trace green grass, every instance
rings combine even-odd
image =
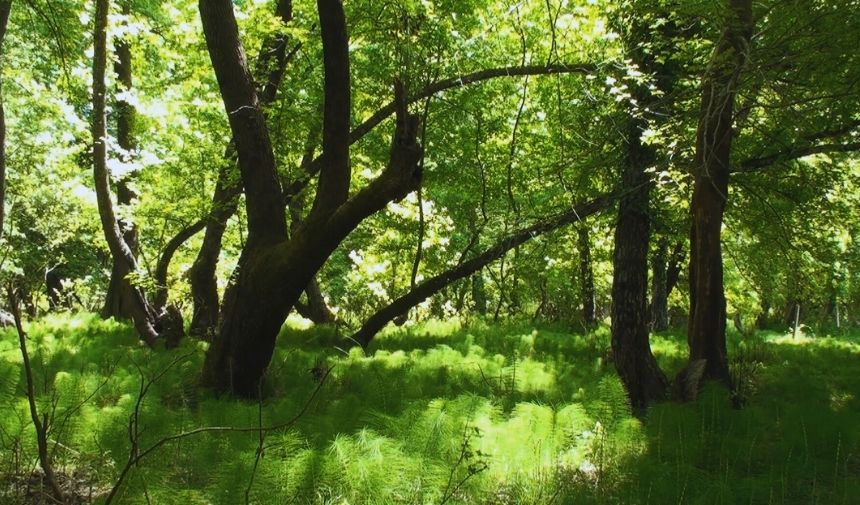
[[[178,350],[153,352],[141,347],[128,327],[86,315],[47,318],[28,325],[41,411],[54,413],[55,461],[62,471],[90,483],[95,496],[110,486],[129,455],[128,420],[136,402],[140,378],[161,372],[178,356],[185,356],[151,388],[140,415],[143,448],[167,435],[203,426],[250,426],[279,424],[298,413],[317,387],[312,368],[334,366],[305,415],[291,428],[270,433],[249,493],[250,503],[343,504],[535,503],[854,504],[860,499],[860,341],[855,337],[791,339],[781,335],[730,336],[734,369],[746,407],[734,410],[725,392],[708,388],[696,403],[660,403],[641,420],[632,415],[608,357],[608,329],[575,336],[562,328],[513,323],[504,325],[437,323],[384,333],[366,354],[356,348],[348,352],[332,328],[285,329],[271,364],[265,404],[215,398],[195,387],[205,346],[188,340]],[[132,472],[121,492],[121,503],[244,504],[259,438],[253,433],[203,434],[164,446]],[[32,472],[35,464],[35,440],[29,420],[16,336],[8,330],[0,334],[0,473],[4,503],[24,500],[8,484],[12,475]],[[651,339],[659,361],[670,374],[684,366],[684,338],[666,333]]]

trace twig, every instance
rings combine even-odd
[[[59,503],[65,503],[64,495],[56,480],[51,462],[47,444],[48,419],[46,415],[40,420],[35,400],[34,382],[30,360],[26,345],[27,336],[23,328],[19,304],[16,291],[12,283],[8,283],[7,288],[8,300],[15,324],[19,339],[19,343],[22,356],[27,386],[27,395],[31,417],[36,433],[39,461],[53,494],[53,498]]]
[[[307,411],[321,389],[334,366],[328,368],[317,386],[300,411],[290,419],[282,423],[266,427],[241,427],[219,426],[203,427],[161,438],[143,451],[139,451],[137,446],[133,445],[134,452],[130,454],[129,459],[120,474],[104,503],[106,505],[110,504],[133,466],[135,466],[142,460],[165,444],[204,433],[221,433],[266,432],[287,428],[296,423]],[[162,376],[168,369],[176,364],[184,356],[181,356],[168,365],[168,367],[151,380],[146,387],[142,387],[135,411],[132,417],[139,416],[139,406],[142,400],[141,396],[145,395],[151,385]]]

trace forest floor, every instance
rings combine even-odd
[[[725,391],[709,387],[696,402],[657,404],[641,419],[632,415],[608,355],[609,333],[605,327],[587,335],[573,334],[563,328],[528,324],[434,323],[389,332],[374,342],[368,353],[346,347],[333,328],[288,329],[281,335],[262,403],[215,398],[196,387],[205,345],[188,340],[177,350],[151,352],[141,347],[128,327],[88,315],[52,316],[27,324],[40,408],[50,421],[49,442],[61,477],[71,482],[79,501],[104,497],[128,461],[132,437],[142,452],[166,437],[202,427],[248,427],[248,431],[209,431],[165,442],[131,468],[114,503],[212,504],[527,504],[621,503],[626,504],[855,504],[860,502],[860,338],[853,336],[798,338],[772,333],[731,337],[732,366],[745,406],[735,410]],[[37,492],[35,437],[29,415],[17,338],[9,328],[0,335],[0,503],[33,503]],[[670,333],[652,337],[653,352],[670,375],[684,365],[685,338]],[[138,430],[128,424],[138,405]],[[290,425],[261,433],[253,427]],[[140,403],[141,385],[150,385]]]

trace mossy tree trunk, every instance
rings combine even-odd
[[[396,86],[397,120],[389,164],[380,176],[350,198],[349,191],[351,172],[349,159],[350,83],[348,44],[343,5],[337,0],[318,0],[323,45],[324,99],[321,167],[314,204],[304,225],[288,238],[283,195],[276,168],[274,155],[259,97],[248,69],[230,0],[202,0],[199,4],[207,45],[231,127],[243,186],[248,218],[248,237],[233,280],[225,295],[219,327],[205,360],[203,375],[204,382],[217,391],[249,396],[257,395],[260,382],[273,353],[276,337],[285,318],[315,274],[342,240],[362,221],[396,199],[402,198],[415,189],[422,178],[417,164],[423,150],[417,142],[418,118],[406,112],[406,99],[402,88]]]
[[[241,178],[236,169],[236,148],[232,144],[226,148],[225,157],[218,175],[202,243],[188,276],[191,289],[193,308],[190,332],[208,340],[214,334],[219,320],[220,308],[216,274],[218,262],[222,248],[223,237],[229,220],[236,212],[243,187]],[[265,76],[264,84],[257,90],[257,98],[262,107],[275,101],[279,87],[289,63],[300,47],[298,43],[290,47],[290,36],[285,32],[278,32],[264,42],[257,60],[257,65]],[[286,26],[293,18],[292,0],[278,0],[275,13]]]
[[[115,257],[112,260],[111,274],[104,304],[100,314],[105,318],[132,319],[136,295],[129,283],[124,278],[127,273],[122,260]],[[137,146],[134,134],[134,128],[136,112],[134,106],[124,98],[118,98],[116,102],[117,134],[117,142],[121,150],[120,156],[123,162],[132,163]],[[118,93],[130,92],[133,86],[131,49],[129,41],[121,36],[114,40],[115,51],[114,70],[116,76]],[[116,180],[116,201],[119,206],[130,206],[137,197],[131,186],[135,173],[131,172],[123,175]],[[136,260],[139,252],[139,240],[137,228],[133,221],[121,219],[119,223],[124,240]],[[129,2],[125,0],[122,4],[122,14],[127,17],[130,13]]]
[[[129,282],[128,275],[137,270],[137,262],[133,251],[126,242],[113,206],[110,187],[110,176],[107,169],[106,128],[105,106],[106,96],[105,74],[107,63],[107,25],[109,6],[109,0],[97,0],[95,16],[92,97],[93,103],[91,130],[93,142],[92,154],[94,179],[97,202],[101,225],[119,276],[131,296],[129,305],[130,315],[141,339],[153,347],[161,335],[161,330],[165,325],[165,319],[148,302],[143,290]],[[169,320],[165,334],[169,343],[175,343],[181,335],[181,325]]]

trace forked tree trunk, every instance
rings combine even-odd
[[[587,227],[584,223],[577,227],[577,243],[579,255],[579,275],[583,322],[587,329],[593,328],[596,324],[594,279],[591,256],[591,250],[589,232]]]
[[[239,196],[242,191],[242,182],[235,168],[236,151],[232,144],[226,149],[224,162],[219,171],[202,245],[188,275],[191,289],[193,312],[189,332],[208,340],[214,333],[218,324],[220,311],[216,272],[224,235],[229,220],[235,213],[238,207]],[[272,103],[275,99],[287,66],[300,47],[297,42],[292,48],[288,47],[291,39],[285,31],[276,33],[264,42],[257,60],[257,65],[267,81],[258,89],[258,100],[262,106]],[[286,26],[293,18],[292,0],[278,0],[275,13]]]
[[[218,391],[254,396],[271,357],[278,331],[286,316],[314,275],[346,236],[365,219],[382,209],[391,201],[401,199],[419,186],[422,174],[419,163],[423,150],[417,139],[419,119],[407,111],[407,105],[444,90],[498,77],[560,73],[587,73],[593,70],[593,65],[565,64],[496,68],[438,81],[407,97],[401,86],[395,85],[395,98],[350,132],[350,87],[348,42],[342,3],[338,0],[318,0],[325,80],[322,154],[308,168],[309,174],[319,173],[314,205],[302,228],[287,240],[285,230],[284,193],[279,185],[275,161],[258,94],[248,69],[230,0],[200,0],[199,7],[206,41],[232,131],[245,195],[249,234],[237,270],[224,298],[219,328],[206,356],[203,374],[204,382]],[[397,116],[388,165],[378,177],[349,198],[350,179],[349,146],[393,113]],[[290,186],[289,196],[300,189],[312,179],[308,176]]]
[[[721,236],[722,221],[728,195],[734,105],[740,74],[747,61],[753,27],[752,0],[728,0],[728,11],[724,29],[702,82],[702,101],[696,143],[693,172],[695,178],[691,209],[692,222],[690,240],[690,316],[688,334],[690,364],[704,361],[703,379],[721,381],[731,387],[731,379],[728,367],[725,330],[726,324],[726,302],[724,293]]]
[[[113,257],[111,274],[104,304],[101,313],[104,318],[132,319],[136,295],[123,277],[124,268],[119,260]],[[125,163],[131,161],[136,144],[134,137],[135,107],[125,99],[118,99],[116,105],[117,129],[117,142],[122,151],[122,158]],[[131,46],[125,38],[118,37],[114,42],[116,55],[114,70],[116,74],[118,92],[132,90],[132,73]],[[124,175],[116,181],[116,198],[118,206],[130,205],[137,196],[129,185],[135,174],[130,173]],[[139,246],[138,231],[134,223],[130,221],[120,220],[119,224],[123,234],[123,238],[133,255],[137,258]],[[130,12],[129,2],[125,0],[122,4],[122,14],[127,17]]]
[[[636,409],[642,409],[652,402],[664,397],[668,382],[651,351],[648,328],[650,319],[647,308],[649,235],[650,229],[649,204],[651,183],[646,170],[654,161],[653,149],[641,144],[641,121],[630,118],[626,138],[627,150],[622,173],[623,187],[634,191],[620,200],[615,233],[615,247],[613,257],[613,275],[611,317],[612,327],[612,348],[615,367],[626,389],[632,406]]]
[[[322,163],[314,206],[303,227],[288,239],[283,198],[270,139],[259,100],[240,41],[231,0],[202,0],[199,4],[206,41],[233,134],[246,201],[249,233],[234,278],[225,295],[219,329],[206,355],[203,373],[203,382],[218,391],[247,396],[257,396],[262,377],[271,359],[277,335],[286,316],[312,278],[342,240],[367,217],[379,211],[392,200],[401,199],[416,188],[422,177],[417,164],[423,150],[417,142],[418,118],[407,113],[405,95],[401,87],[396,87],[397,119],[389,164],[380,176],[350,199],[348,194],[350,177],[349,152],[350,83],[348,45],[343,5],[337,0],[318,0],[324,63],[324,106]]]

